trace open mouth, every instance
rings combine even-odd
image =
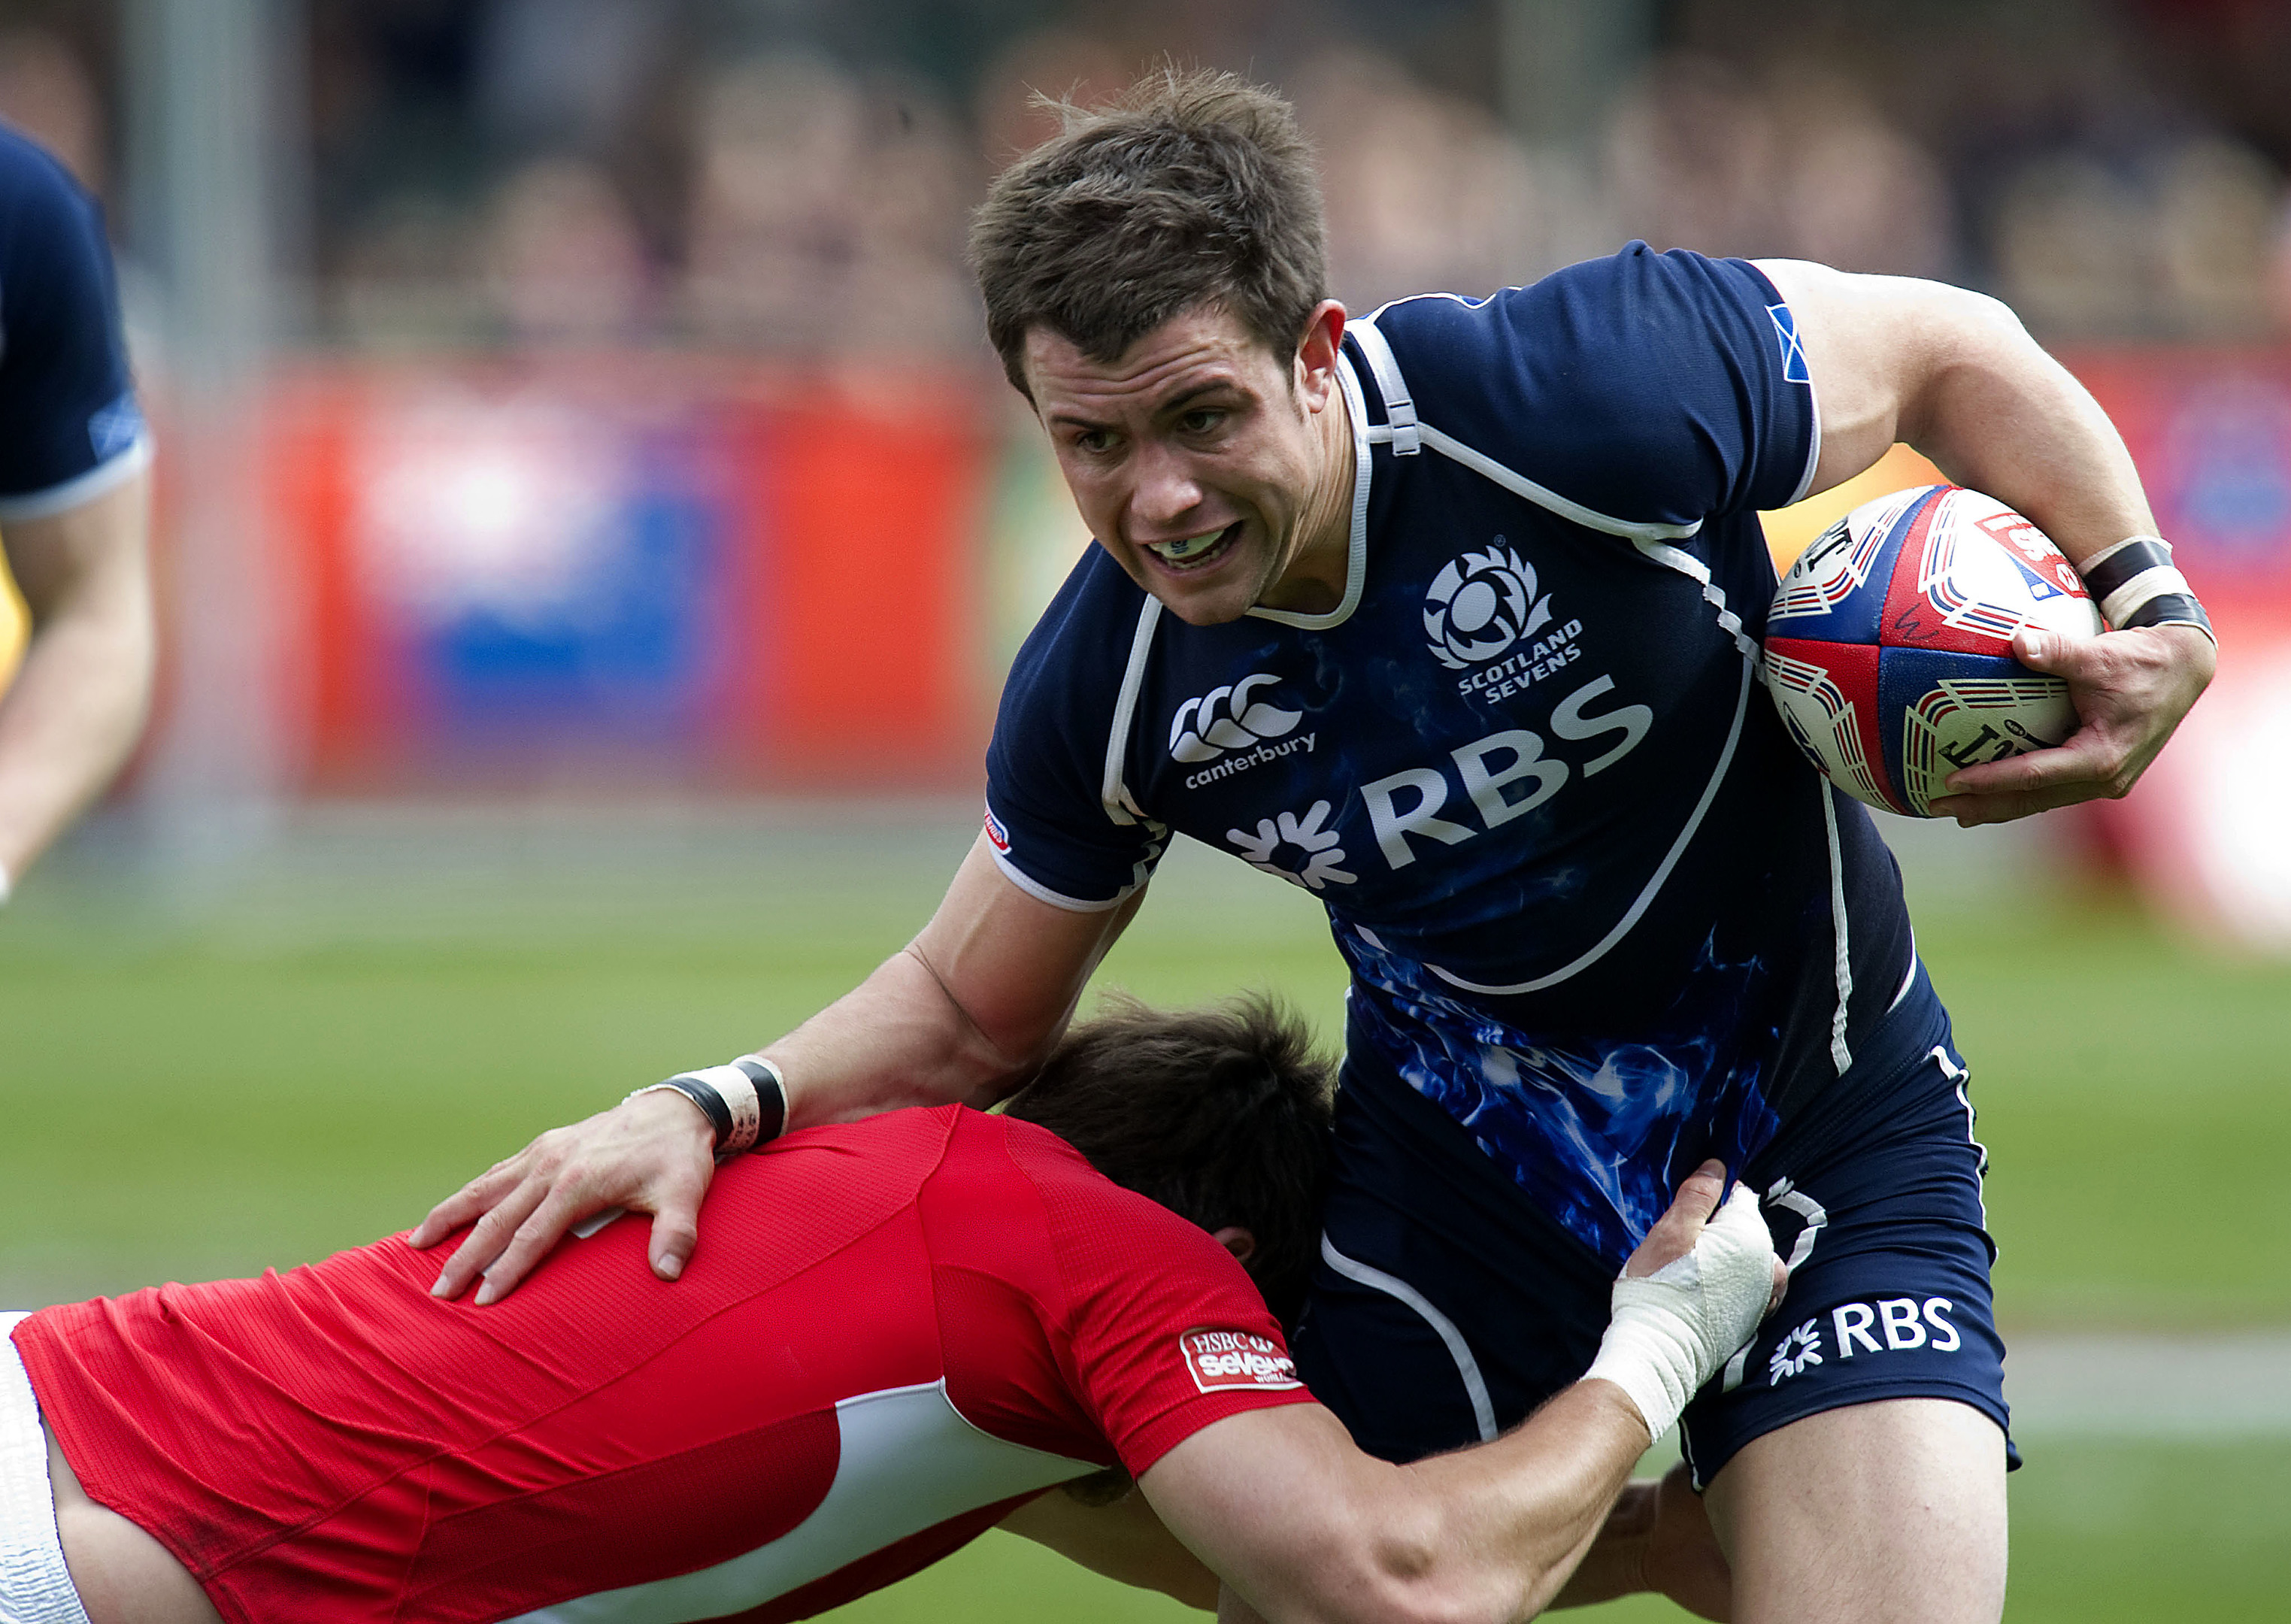
[[[1182,573],[1204,568],[1224,554],[1237,538],[1242,521],[1237,520],[1220,530],[1170,542],[1146,544],[1146,550],[1167,567]]]

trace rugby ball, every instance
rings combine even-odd
[[[1892,494],[1859,507],[1823,532],[1784,575],[1768,615],[1763,657],[1764,681],[1786,727],[1805,754],[1832,783],[1872,808],[1926,817],[1948,776],[1959,768],[2061,744],[2078,726],[2064,680],[2025,668],[2010,655],[2011,637],[2024,625],[2087,638],[2102,630],[2100,614],[2074,568],[2037,527],[1990,496],[1953,486],[1929,486]]]

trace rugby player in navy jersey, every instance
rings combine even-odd
[[[854,992],[761,1053],[793,1122],[830,1122],[920,1101],[993,1099],[1025,1078],[1144,894],[1170,833],[1183,832],[1318,896],[1354,977],[1322,1260],[1296,1346],[1301,1374],[1370,1451],[1403,1460],[1498,1434],[1586,1368],[1610,1281],[1680,1170],[1716,1155],[1756,1192],[1796,1273],[1785,1307],[1687,1410],[1682,1443],[1734,1565],[1738,1619],[1995,1620],[2004,1597],[2008,1443],[1972,1111],[1945,1012],[1918,962],[1894,864],[1866,813],[1806,768],[1756,687],[1756,641],[1775,580],[1756,516],[1859,474],[1899,439],[2035,519],[2080,565],[2123,544],[2161,549],[2129,457],[2091,398],[1995,301],[1941,285],[1630,248],[1483,301],[1427,294],[1353,320],[1326,294],[1321,213],[1307,149],[1276,97],[1217,76],[1153,81],[1018,161],[993,187],[972,237],[991,339],[1044,426],[1097,547],[1077,567],[1014,664],[989,755],[986,827],[928,927]],[[542,1138],[438,1207],[416,1241],[478,1220],[437,1289],[498,1297],[581,1216],[614,1202],[655,1212],[654,1267],[672,1276],[691,1251],[711,1135],[693,1111],[649,1097]],[[2215,650],[2191,598],[2171,597],[2086,642],[2022,633],[2019,657],[2068,679],[2084,725],[2062,748],[1962,771],[1941,808],[1971,824],[2127,789],[2209,680]]]
[[[20,666],[0,702],[0,896],[117,771],[139,735],[151,686],[154,645],[147,549],[149,445],[129,377],[111,261],[99,207],[52,157],[22,136],[0,127],[0,546],[30,614],[30,633]]]

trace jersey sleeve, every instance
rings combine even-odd
[[[1123,703],[1130,659],[1141,657],[1140,617],[1151,617],[1150,600],[1094,545],[1069,577],[1022,647],[1005,685],[988,753],[985,831],[998,864],[1008,879],[1039,899],[1074,912],[1113,909],[1146,881],[1166,845],[1167,830],[1125,803],[1119,763],[1109,776],[1109,753],[1126,750],[1129,725]]]
[[[1114,1186],[1080,1166],[1073,1178],[1042,1174],[1039,1160],[1033,1161],[1066,1297],[1064,1343],[1073,1391],[1132,1476],[1140,1475],[1178,1443],[1218,1419],[1251,1411],[1314,1401],[1298,1379],[1278,1324],[1241,1266],[1207,1234],[1147,1198]]]
[[[99,207],[54,159],[21,136],[0,131],[0,520],[41,517],[76,506],[128,478],[148,458],[148,441],[129,376],[112,263]]]
[[[1435,295],[1391,305],[1376,318],[1393,347],[1424,422],[1591,513],[1628,524],[1690,527],[1708,518],[1789,505],[1809,487],[1819,445],[1813,390],[1789,308],[1765,277],[1746,261],[1712,259],[1684,250],[1659,254],[1638,242],[1612,258],[1585,262],[1478,303]]]

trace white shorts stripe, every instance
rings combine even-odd
[[[90,1624],[65,1564],[57,1530],[45,1438],[36,1399],[10,1335],[26,1313],[0,1314],[0,1624]]]
[[[1954,1064],[1943,1046],[1936,1045],[1931,1051],[1931,1056],[1946,1078],[1955,1083],[1957,1097],[1965,1112],[1967,1142],[1976,1152],[1977,1159],[1975,1170],[1982,1225],[1985,1232],[1989,1226],[1985,1201],[1985,1178],[1990,1162],[1985,1146],[1977,1138],[1976,1127],[1977,1116],[1965,1089],[1970,1078],[1970,1070]]]
[[[1406,1282],[1342,1254],[1324,1232],[1321,1244],[1322,1258],[1337,1273],[1363,1285],[1384,1292],[1418,1314],[1441,1339],[1455,1363],[1473,1411],[1481,1442],[1491,1442],[1499,1435],[1490,1395],[1474,1354],[1457,1326]]]

